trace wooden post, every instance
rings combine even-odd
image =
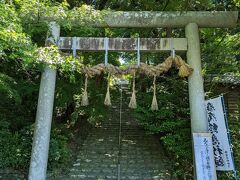
[[[38,103],[34,134],[33,141],[31,159],[29,173],[29,180],[45,180],[46,178],[48,155],[50,136],[52,117],[53,106],[54,102],[54,96],[56,77],[56,69],[52,69],[46,66],[42,74],[40,86]],[[56,44],[60,35],[60,26],[54,22],[49,23],[49,28],[51,33],[51,37]]]

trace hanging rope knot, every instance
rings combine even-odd
[[[133,74],[133,78],[132,91],[132,95],[130,100],[129,107],[130,108],[134,109],[137,108],[136,98],[135,83],[135,71]]]
[[[109,72],[108,75],[107,82],[108,80],[107,84],[108,82],[107,88],[107,92],[105,98],[104,104],[107,106],[111,106],[110,92],[109,88],[110,90],[110,79],[111,75]]]
[[[88,76],[89,75],[85,74],[85,84],[84,91],[82,95],[81,107],[82,106],[88,106],[89,105],[88,96],[87,90],[88,80]]]
[[[190,67],[180,56],[176,56],[174,59],[174,62],[176,66],[179,70],[178,76],[179,75],[181,77],[187,77],[192,74],[193,70],[194,69]]]
[[[152,111],[158,110],[158,105],[156,97],[156,76],[154,76],[153,85],[153,98],[151,108]]]

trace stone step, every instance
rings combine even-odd
[[[93,179],[95,180],[99,179],[106,180],[117,180],[119,162],[120,164],[120,171],[121,179],[126,180],[147,180],[174,179],[171,174],[172,165],[168,158],[166,157],[158,139],[150,135],[146,135],[143,129],[138,126],[137,122],[133,119],[131,114],[132,110],[127,107],[128,105],[129,99],[122,101],[125,102],[122,109],[121,132],[121,144],[119,147],[119,105],[119,101],[114,101],[110,110],[110,114],[109,118],[101,123],[100,127],[93,128],[81,147],[79,152],[69,171],[69,173],[66,179],[84,179],[89,180]]]

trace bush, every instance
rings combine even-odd
[[[181,178],[186,178],[191,179],[192,173],[192,155],[191,134],[189,110],[188,97],[186,83],[187,82],[183,80],[179,80],[179,78],[171,78],[159,77],[157,85],[157,97],[159,109],[158,111],[151,111],[150,107],[152,99],[152,92],[149,92],[150,86],[149,88],[148,80],[139,80],[138,84],[143,87],[147,89],[146,91],[138,92],[138,107],[135,111],[135,115],[140,124],[141,124],[148,133],[160,135],[160,139],[165,149],[167,154],[173,159],[175,167],[175,174]]]
[[[9,167],[18,169],[27,168],[29,163],[28,163],[30,159],[31,145],[31,137],[28,135],[29,131],[13,132],[6,128],[7,129],[0,129],[0,167],[3,168]]]
[[[68,145],[67,141],[68,139],[66,136],[62,135],[61,136],[61,131],[59,129],[55,129],[53,130],[52,131],[51,138],[50,142],[49,151],[48,168],[51,169],[55,168],[59,168],[62,164],[66,163],[69,158],[70,154],[70,150],[68,149]]]
[[[5,127],[0,129],[0,168],[28,169],[31,155],[32,142],[33,130],[30,126],[26,127],[18,132],[12,132],[7,128],[7,124],[5,121]],[[60,130],[53,129],[51,133],[50,147],[49,152],[49,159],[48,168],[55,168],[60,166],[68,160],[69,156],[69,150],[67,146],[67,139],[63,134],[62,136]]]

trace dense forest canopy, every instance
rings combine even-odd
[[[181,0],[177,1],[169,0],[75,0],[61,1],[39,0],[7,0],[0,2],[0,112],[0,168],[9,167],[19,169],[28,168],[30,159],[31,143],[36,110],[41,71],[46,63],[58,68],[54,114],[50,151],[49,168],[57,168],[68,161],[70,152],[68,144],[74,137],[74,133],[80,122],[86,120],[94,126],[104,119],[107,111],[103,105],[106,82],[106,74],[91,79],[89,83],[91,105],[86,108],[80,107],[79,102],[85,77],[80,74],[81,64],[92,66],[104,62],[104,53],[78,52],[76,59],[71,57],[71,52],[60,53],[56,46],[44,47],[48,36],[48,23],[50,19],[58,22],[61,26],[61,36],[102,37],[154,37],[158,38],[165,37],[185,37],[184,29],[164,28],[93,28],[89,26],[89,22],[93,23],[101,20],[104,16],[112,11],[224,11],[239,10],[240,0]],[[191,175],[192,171],[192,158],[191,154],[190,125],[187,85],[187,80],[176,76],[177,72],[173,70],[158,78],[157,92],[160,110],[156,112],[150,112],[149,107],[152,95],[150,77],[137,76],[138,102],[138,107],[135,111],[136,116],[141,124],[149,133],[158,134],[168,153],[176,162],[175,167],[178,176]],[[225,75],[240,78],[240,26],[238,22],[237,27],[232,29],[208,28],[200,29],[203,75],[213,74],[217,76]],[[127,64],[136,62],[136,53],[109,53],[109,62],[115,65],[120,65],[120,58]],[[147,53],[141,54],[141,61],[150,64],[158,64],[171,53]],[[230,127],[233,138],[237,167],[240,168],[240,146],[236,139],[239,138],[239,124],[233,123]],[[207,94],[214,95],[214,83],[210,87],[206,87]],[[78,21],[79,26],[75,26],[69,19]],[[231,179],[231,174],[223,175]],[[185,58],[185,53],[179,54]]]

